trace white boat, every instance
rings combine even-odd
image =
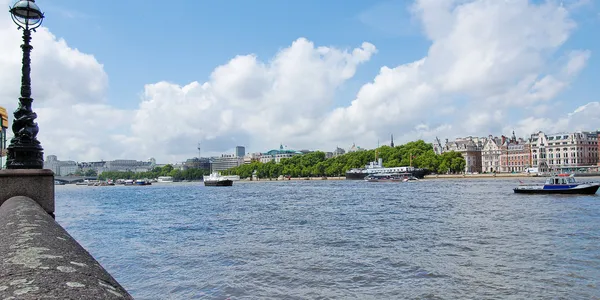
[[[157,178],[157,182],[162,183],[170,183],[174,182],[173,177],[169,176],[160,176]]]
[[[225,177],[220,175],[220,173],[214,172],[216,173],[211,173],[208,177],[204,176],[203,179],[205,187],[206,186],[232,186],[233,182],[233,180],[225,178]]]
[[[426,169],[416,168],[411,166],[397,167],[383,167],[383,162],[381,158],[371,162],[363,168],[356,168],[348,170],[345,175],[347,180],[355,180],[364,179],[367,175],[388,174],[405,173],[409,173],[412,177],[419,178],[423,178],[426,173]]]
[[[410,173],[378,173],[380,174],[375,173],[377,174],[370,174],[365,177],[364,180],[370,182],[404,182],[417,181],[419,180]]]

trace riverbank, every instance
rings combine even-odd
[[[535,177],[539,177],[539,174],[523,173],[497,173],[493,174],[446,174],[426,175],[423,179],[440,179],[463,178],[491,178],[489,179],[498,178],[518,178]]]
[[[240,180],[240,181],[245,182],[266,182],[287,181],[299,181],[310,180],[314,181],[329,180],[345,180],[345,177],[341,176],[343,177],[294,177],[282,179],[274,178],[268,179],[270,178],[263,178],[251,180],[245,179]]]
[[[540,177],[546,177],[546,175],[540,175],[536,173],[499,173],[491,174],[445,174],[427,175],[423,178],[428,179],[436,179],[469,178],[491,178],[489,179],[498,178],[517,178]],[[600,177],[600,173],[595,172],[593,173],[583,173],[575,174],[576,177]]]
[[[422,179],[472,179],[485,178],[489,179],[500,178],[526,178],[545,177],[545,175],[541,175],[533,173],[496,173],[494,174],[488,173],[486,174],[445,174],[427,175]],[[283,179],[271,178],[273,179],[264,178],[257,180],[240,180],[243,182],[268,182],[289,181],[318,180],[316,181],[327,180],[346,180],[344,176],[339,177],[294,177],[287,179]],[[600,173],[583,173],[574,175],[577,177],[600,177]]]
[[[509,178],[532,177],[538,177],[537,174],[509,173],[504,174],[451,174],[431,175],[427,175],[422,179],[463,179],[486,178]],[[309,180],[313,181],[332,180],[346,180],[346,177],[294,177],[287,179],[267,178],[263,178],[256,180],[251,180],[243,179],[239,182],[269,182],[292,181],[302,181]]]

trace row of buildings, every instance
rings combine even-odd
[[[474,137],[458,138],[452,142],[446,139],[444,144],[437,137],[432,145],[436,154],[441,154],[450,151],[460,152],[466,161],[465,173],[488,172],[521,172],[536,171],[540,172],[561,171],[582,171],[590,169],[596,169],[600,161],[598,147],[600,140],[600,131],[579,131],[567,133],[560,133],[546,134],[540,131],[531,135],[525,139],[516,137],[514,131],[511,137],[502,136]]]
[[[209,157],[196,157],[188,159],[184,162],[173,165],[175,169],[185,170],[192,168],[209,170],[212,172],[222,171],[245,164],[249,164],[253,162],[258,162],[267,163],[272,161],[279,163],[283,159],[312,152],[309,150],[291,150],[281,144],[279,149],[275,149],[262,153],[245,153],[245,146],[236,146],[234,154],[222,154],[221,156]],[[128,160],[122,160],[87,162],[61,161],[54,155],[48,155],[44,163],[44,168],[52,170],[57,176],[65,176],[77,173],[86,173],[91,170],[96,174],[100,174],[107,171],[130,172],[146,172],[158,167],[164,166],[164,164],[157,164],[155,159],[151,158],[146,161]],[[326,152],[326,157],[330,158],[350,152],[365,150],[353,144],[347,151],[338,147],[333,152]]]
[[[255,162],[267,163],[272,161],[276,163],[280,163],[284,159],[290,158],[299,155],[307,154],[313,151],[309,150],[295,150],[289,149],[281,144],[278,149],[273,149],[263,153],[249,153],[244,155],[242,151],[238,151],[238,149],[244,149],[244,146],[236,146],[236,154],[223,154],[219,157],[206,158],[210,163],[210,169],[213,171],[222,171],[245,164],[249,164]],[[363,151],[364,149],[353,144],[347,151],[338,147],[332,152],[325,152],[326,157],[330,158],[345,154],[346,152],[351,153],[349,152]]]
[[[443,144],[438,137],[432,144],[433,148],[436,154],[452,151],[460,152],[467,163],[464,172],[469,173],[490,172],[520,172],[535,171],[539,172],[560,171],[582,171],[592,169],[597,171],[600,164],[600,154],[598,146],[600,141],[600,131],[582,131],[548,134],[540,131],[525,138],[516,138],[514,131],[511,137],[502,136],[472,137],[457,138],[453,142],[446,139]],[[279,163],[283,159],[312,152],[308,150],[292,150],[280,144],[280,147],[263,153],[245,153],[245,146],[236,146],[234,154],[224,154],[214,157],[197,157],[188,159],[184,162],[176,164],[172,167],[182,170],[190,168],[206,169],[212,172],[225,170],[245,164],[256,162],[266,163],[272,161]],[[142,172],[149,171],[156,167],[160,167],[152,157],[148,161],[121,160],[90,162],[59,161],[55,155],[49,155],[44,163],[44,168],[53,170],[55,174],[62,176],[92,170],[99,174],[106,171],[123,171]],[[353,144],[347,151],[338,147],[332,152],[326,152],[326,157],[330,158],[350,152],[365,150]]]

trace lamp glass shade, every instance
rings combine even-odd
[[[40,9],[33,1],[27,0],[21,0],[16,2],[10,10],[10,12],[17,23],[28,26],[33,26],[41,22],[44,16]]]

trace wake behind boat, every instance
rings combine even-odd
[[[589,182],[581,183],[577,183],[574,177],[574,174],[558,174],[547,178],[545,184],[522,184],[513,189],[515,193],[538,194],[595,194],[600,187],[600,183]]]
[[[203,179],[205,187],[206,186],[232,186],[233,184],[233,180],[232,180],[220,175],[221,174],[214,172],[216,173],[211,173],[208,177],[204,176]]]

